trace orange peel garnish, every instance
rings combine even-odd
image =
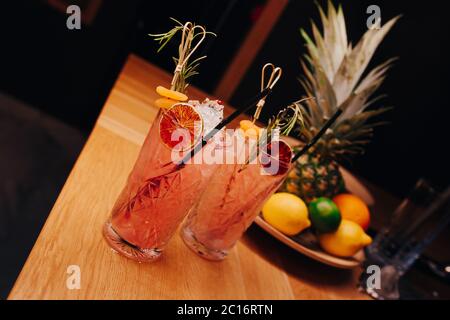
[[[156,100],[155,101],[155,105],[160,108],[164,109],[168,109],[174,105],[174,104],[178,103],[178,101],[171,99],[163,97],[164,98],[159,98]]]
[[[156,91],[160,96],[170,99],[183,102],[188,100],[188,96],[180,92],[168,89],[162,86],[157,86]]]
[[[257,139],[259,136],[262,128],[259,127],[249,120],[241,120],[240,123],[240,128],[244,133],[245,136],[253,139]]]

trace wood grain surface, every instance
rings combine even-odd
[[[101,229],[137,157],[140,146],[157,111],[152,102],[157,96],[154,89],[159,84],[169,86],[170,75],[131,54],[115,85],[90,136],[52,210],[10,294],[8,299],[362,299],[367,298],[356,290],[356,284],[360,270],[341,270],[326,266],[312,260],[287,247],[256,226],[251,227],[224,262],[211,262],[199,258],[184,245],[178,234],[174,236],[160,260],[149,264],[140,264],[125,258],[113,252],[103,239]],[[81,272],[81,289],[67,289],[66,282],[69,276],[67,270],[70,265],[79,265]],[[205,93],[190,87],[189,97],[199,99],[205,97]]]

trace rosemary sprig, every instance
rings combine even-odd
[[[303,116],[301,109],[301,103],[304,99],[292,103],[292,104],[285,108],[280,111],[276,116],[269,120],[267,128],[267,136],[271,135],[273,130],[277,128],[279,129],[279,133],[286,136],[289,135],[292,130],[297,126],[303,129],[304,125],[304,121]]]
[[[158,52],[162,51],[165,46],[172,40],[177,33],[181,32],[183,41],[179,44],[178,56],[172,59],[178,67],[181,57],[182,61],[181,68],[177,73],[177,68],[175,71],[171,89],[184,93],[189,85],[187,81],[192,76],[199,74],[197,70],[200,64],[199,62],[207,56],[203,56],[195,59],[191,62],[186,60],[190,58],[191,54],[196,47],[196,45],[192,46],[194,42],[199,36],[203,37],[207,35],[217,36],[215,33],[207,31],[202,27],[191,23],[184,24],[173,18],[169,18],[175,22],[175,26],[165,33],[155,34],[149,34],[149,36],[153,37],[160,45],[157,51]],[[200,39],[195,43],[199,44],[203,39]]]
[[[184,68],[181,71],[180,76],[178,82],[179,87],[183,88],[183,91],[185,91],[189,85],[188,81],[186,80],[195,75],[198,75],[199,73],[197,70],[200,64],[199,62],[207,57],[206,55],[197,58],[191,62]],[[178,65],[178,59],[174,57],[173,58],[175,65]]]
[[[252,150],[251,154],[246,162],[240,170],[243,170],[250,163],[255,160],[259,153],[261,147],[269,144],[276,135],[289,135],[292,130],[297,127],[302,128],[304,127],[303,113],[302,115],[301,103],[307,99],[303,99],[293,103],[287,107],[278,112],[278,114],[271,119],[270,119],[268,124],[262,135],[259,137],[258,142]]]
[[[184,25],[179,21],[174,18],[170,17],[170,19],[176,23],[175,27],[174,27],[165,33],[157,34],[148,34],[149,36],[154,38],[155,41],[159,42],[160,46],[157,51],[159,53],[175,35],[176,34],[183,29]]]

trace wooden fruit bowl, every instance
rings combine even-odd
[[[351,269],[359,266],[365,258],[362,249],[352,257],[346,258],[337,257],[327,253],[321,249],[315,235],[310,230],[306,230],[295,236],[291,237],[285,235],[271,226],[260,215],[255,219],[255,223],[268,233],[293,249],[313,259],[328,265],[338,268],[347,269]],[[370,206],[373,205],[374,201],[370,193],[367,189],[358,179],[342,167],[340,169],[344,179],[348,191],[358,196]]]

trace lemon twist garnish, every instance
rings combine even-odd
[[[252,121],[248,120],[243,120],[241,121],[240,122],[240,128],[244,133],[246,137],[257,139],[260,135],[262,128],[255,125]]]

